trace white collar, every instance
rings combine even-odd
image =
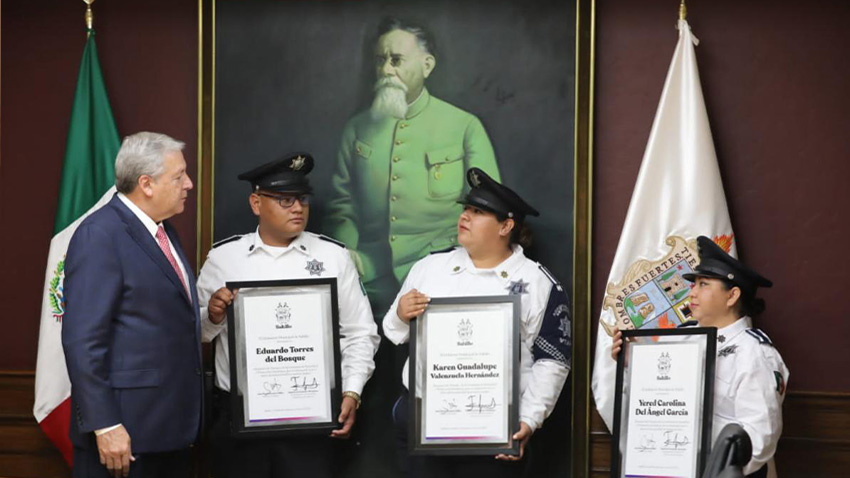
[[[158,224],[132,201],[122,193],[118,191],[117,196],[142,223],[152,236],[155,237],[160,224]]]
[[[259,250],[263,250],[275,257],[279,257],[291,250],[296,250],[306,255],[309,255],[309,246],[307,236],[308,235],[303,232],[297,237],[287,246],[283,247],[277,246],[272,246],[268,245],[263,242],[259,233],[259,227],[257,227],[252,244],[249,248],[249,253]]]
[[[501,281],[506,283],[510,282],[523,264],[525,257],[521,245],[516,244],[512,246],[512,254],[500,264],[490,269],[479,269],[475,267],[466,249],[462,247],[457,248],[455,255],[449,263],[450,273],[457,274],[467,270],[473,273],[484,274],[491,273],[497,276]]]

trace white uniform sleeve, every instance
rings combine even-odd
[[[218,289],[225,286],[224,271],[218,264],[214,254],[209,254],[203,266],[197,281],[197,288],[200,311],[201,329],[203,342],[211,342],[226,326],[226,320],[219,324],[215,324],[210,321],[208,314],[208,306],[210,298]]]
[[[766,357],[779,354],[770,345],[760,345],[755,351],[749,367],[735,379],[735,418],[749,435],[752,443],[752,458],[743,470],[745,475],[760,470],[774,455],[782,429],[782,404],[788,372],[778,357]],[[775,374],[780,374],[781,379]]]
[[[356,269],[347,251],[340,251],[341,266],[338,281],[340,328],[341,370],[343,385],[343,391],[350,391],[360,394],[375,369],[374,356],[378,348],[380,340],[368,300],[360,284]]]
[[[533,360],[530,380],[522,395],[520,402],[520,420],[526,423],[533,431],[540,427],[545,419],[549,416],[554,408],[570,370],[571,350],[571,324],[569,304],[567,296],[560,285],[551,283],[550,292],[544,296],[540,304],[535,304],[535,310],[527,325],[529,333],[534,335],[534,343],[532,348]]]
[[[407,343],[409,339],[410,326],[399,318],[397,314],[398,303],[400,298],[412,289],[418,287],[420,283],[419,279],[425,266],[423,264],[427,257],[417,262],[411,269],[400,290],[383,319],[382,323],[384,335],[393,343],[397,345]]]

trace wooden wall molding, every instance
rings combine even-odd
[[[0,371],[0,476],[13,478],[69,478],[71,474],[60,453],[47,438],[41,430],[32,413],[34,398],[34,371]]]
[[[850,393],[838,393],[799,391],[788,391],[783,406],[783,433],[779,443],[775,459],[780,477],[815,477],[819,478],[846,477],[850,468]],[[594,402],[591,423],[591,477],[596,478],[606,478],[610,476],[611,436],[596,410]]]
[[[835,393],[792,391],[787,394],[783,407],[784,428],[776,456],[777,466],[782,478],[801,476],[822,478],[845,477],[850,469],[850,393]],[[34,371],[0,371],[0,476],[19,478],[69,478],[71,473],[61,456],[41,431],[32,414],[34,398]],[[610,435],[592,403],[590,442],[590,477],[607,478],[610,472]]]

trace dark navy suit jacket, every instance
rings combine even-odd
[[[115,195],[109,203],[86,218],[72,237],[66,257],[64,286],[66,306],[63,322],[62,341],[72,389],[71,441],[77,446],[86,448],[93,443],[93,431],[120,423],[128,430],[133,454],[183,449],[191,445],[198,437],[202,412],[202,385],[199,311],[194,277],[173,228],[165,222],[164,227],[187,272],[191,297],[187,296],[181,281],[152,236],[138,218]]]

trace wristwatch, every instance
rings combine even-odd
[[[349,397],[355,400],[356,404],[356,409],[359,409],[361,404],[361,398],[359,394],[355,392],[351,391],[346,391],[342,393],[343,398],[344,397]]]

